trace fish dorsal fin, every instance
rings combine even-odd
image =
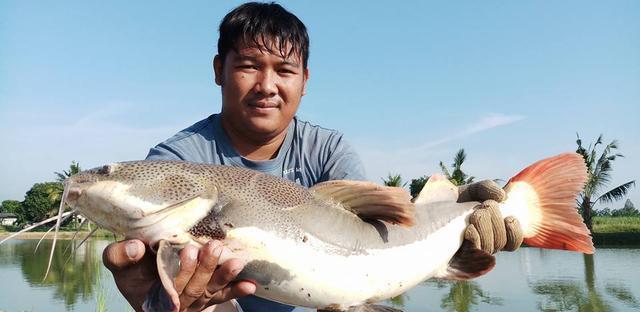
[[[383,186],[374,183],[362,181],[340,180],[334,180],[317,184],[309,189],[315,197],[323,200],[327,200],[341,204],[343,208],[353,212],[363,219],[373,219],[385,221],[404,226],[411,226],[415,224],[415,207],[411,200],[410,194],[404,188]]]
[[[449,201],[456,202],[458,198],[458,188],[445,177],[441,175],[437,174],[432,174],[429,178],[427,182],[414,201],[415,204],[423,204],[435,202],[442,202]]]
[[[449,262],[447,266],[443,268],[440,272],[436,273],[434,277],[442,279],[455,280],[469,280],[483,275],[492,270],[495,265],[495,257],[488,253],[474,247],[473,244],[468,241],[464,241],[462,245],[451,260]]]

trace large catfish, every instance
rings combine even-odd
[[[231,252],[220,261],[233,257],[243,260],[246,264],[241,276],[257,283],[256,296],[293,305],[332,310],[343,310],[396,296],[429,278],[468,279],[487,273],[496,264],[493,256],[463,242],[464,232],[477,201],[458,203],[458,188],[442,177],[433,175],[413,204],[395,188],[382,187],[368,182],[342,181],[325,182],[308,189],[286,180],[247,169],[172,161],[135,161],[110,164],[78,174],[65,181],[65,201],[99,226],[126,237],[141,239],[158,250],[158,268],[164,287],[176,310],[179,302],[172,280],[179,264],[176,250],[186,244],[200,245],[210,239],[220,239]],[[527,245],[544,248],[561,249],[590,253],[594,251],[590,235],[575,207],[575,197],[583,188],[587,176],[583,157],[574,153],[566,153],[534,163],[509,180],[505,188],[507,199],[499,205],[503,216],[517,217]],[[402,205],[415,205],[415,216],[398,215],[395,222],[361,219],[356,213],[368,209],[372,211],[390,209]]]

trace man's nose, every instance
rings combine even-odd
[[[272,70],[264,70],[261,74],[256,84],[256,91],[266,96],[272,96],[278,93],[277,83],[277,77],[276,73]]]

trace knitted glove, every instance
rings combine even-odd
[[[473,183],[467,185],[459,186],[459,195],[458,202],[477,201],[481,203],[476,206],[473,213],[469,216],[469,224],[465,231],[464,238],[480,249],[488,253],[493,254],[501,250],[514,251],[518,249],[523,240],[523,235],[518,220],[511,216],[503,219],[502,215],[499,209],[499,203],[505,200],[506,196],[504,190],[498,186],[498,184],[490,180],[484,180],[479,182]]]

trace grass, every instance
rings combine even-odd
[[[593,217],[593,226],[594,232],[599,233],[619,233],[623,232],[636,233],[640,233],[640,217]]]
[[[593,217],[593,241],[596,246],[636,246],[640,245],[640,217]]]
[[[105,238],[112,239],[114,238],[114,234],[106,230],[102,229],[98,229],[95,233],[93,233],[92,237],[97,238]],[[15,226],[0,225],[0,234],[5,233],[17,232],[22,228]],[[60,232],[63,233],[63,237],[71,237],[72,233],[76,232],[75,226],[60,227]],[[38,238],[48,230],[49,228],[45,226],[42,226],[28,232],[33,233],[40,233],[37,235],[34,234],[28,237],[32,238],[37,237]],[[81,240],[90,230],[85,226],[78,235]],[[116,237],[117,241],[123,239],[122,237]],[[92,229],[94,229],[96,225],[92,225]]]

